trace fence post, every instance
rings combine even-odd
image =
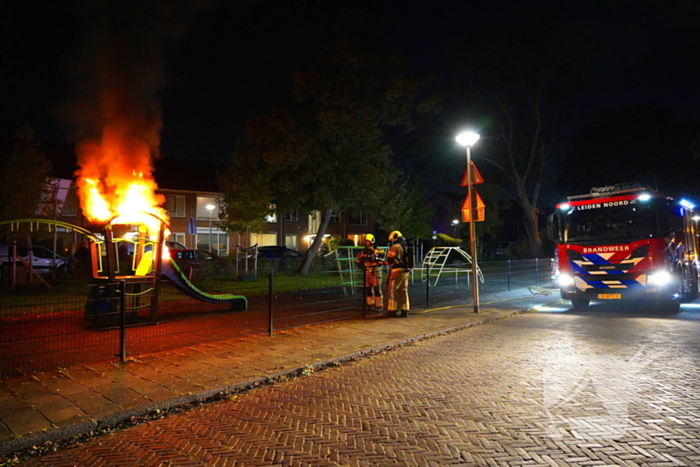
[[[363,300],[362,308],[363,312],[362,315],[366,318],[367,305],[368,291],[368,266],[365,264],[363,264],[363,296],[362,300]]]
[[[119,296],[120,302],[120,350],[119,352],[120,362],[124,362],[126,358],[126,281],[121,279],[120,284],[120,292]]]
[[[537,258],[535,258],[535,272],[536,274],[535,281],[537,287],[539,284],[539,259]]]
[[[274,331],[273,318],[273,271],[270,271],[269,276],[268,304],[269,318],[269,335],[272,336]]]
[[[426,308],[429,308],[430,306],[430,288],[429,283],[430,279],[429,274],[426,274]]]
[[[508,259],[507,261],[508,265],[507,282],[507,289],[509,293],[511,290],[511,277],[512,273],[511,266],[511,259]]]

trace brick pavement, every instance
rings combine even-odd
[[[307,367],[321,366],[371,353],[389,347],[513,315],[539,305],[544,305],[560,301],[558,294],[533,296],[527,288],[514,291],[483,295],[480,314],[474,314],[470,305],[451,307],[449,313],[435,313],[431,310],[417,310],[407,319],[389,319],[377,315],[279,332],[272,336],[265,335],[202,344],[132,357],[126,363],[104,362],[82,365],[0,381],[0,456],[46,442],[61,439],[111,426],[129,419],[256,385],[286,375],[303,373]]]

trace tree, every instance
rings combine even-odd
[[[0,176],[0,197],[3,201],[0,205],[0,221],[37,217],[40,210],[44,211],[44,215],[52,216],[52,209],[41,209],[52,206],[48,202],[53,195],[51,174],[52,170],[51,164],[41,150],[39,144],[36,140],[34,132],[31,128],[25,127],[17,133],[17,141],[5,159]]]
[[[386,209],[391,188],[401,174],[391,163],[392,150],[385,142],[384,127],[396,125],[410,128],[412,111],[417,108],[414,98],[426,82],[408,77],[403,73],[403,64],[396,58],[358,53],[341,46],[330,54],[318,69],[297,71],[294,75],[294,102],[252,122],[233,154],[227,173],[239,171],[238,175],[221,180],[221,187],[229,202],[237,204],[224,212],[225,222],[234,225],[236,212],[252,213],[265,204],[275,205],[278,211],[296,207],[309,207],[320,211],[319,228],[312,244],[306,253],[300,272],[305,275],[321,245],[332,215],[351,208],[379,210]],[[239,172],[243,167],[257,167],[259,176],[248,179]]]
[[[375,218],[383,230],[387,231],[400,230],[408,238],[426,238],[431,234],[429,223],[434,216],[433,209],[425,203],[425,188],[420,178],[415,176],[403,177],[397,179],[387,194],[388,198],[383,200],[377,200],[381,203],[392,207],[389,209],[375,209]]]
[[[281,171],[287,164],[289,159],[296,159],[296,154],[305,150],[304,141],[294,139],[299,133],[295,127],[296,123],[287,111],[277,109],[264,116],[255,117],[246,123],[243,136],[236,146],[231,159],[224,170],[218,174],[217,181],[223,192],[223,204],[220,219],[222,228],[230,232],[263,231],[268,216],[272,215],[275,211],[293,207],[285,199],[296,199],[297,193],[293,193],[295,186],[290,179],[282,176]]]

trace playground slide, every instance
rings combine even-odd
[[[162,276],[166,278],[179,290],[185,294],[195,299],[211,303],[232,303],[232,308],[236,311],[243,311],[247,309],[247,298],[243,296],[228,294],[209,294],[200,290],[196,287],[188,280],[176,263],[170,259],[162,259],[161,272]]]

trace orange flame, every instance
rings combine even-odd
[[[135,136],[117,123],[104,128],[101,141],[84,141],[77,148],[81,169],[77,172],[78,178],[77,182],[82,209],[90,221],[106,222],[118,215],[123,223],[143,223],[147,225],[149,232],[154,233],[159,229],[158,221],[150,216],[139,216],[138,213],[151,213],[167,222],[168,218],[167,213],[161,206],[165,200],[164,196],[156,194],[157,185],[152,175],[153,169],[151,161],[151,144],[142,138]]]

